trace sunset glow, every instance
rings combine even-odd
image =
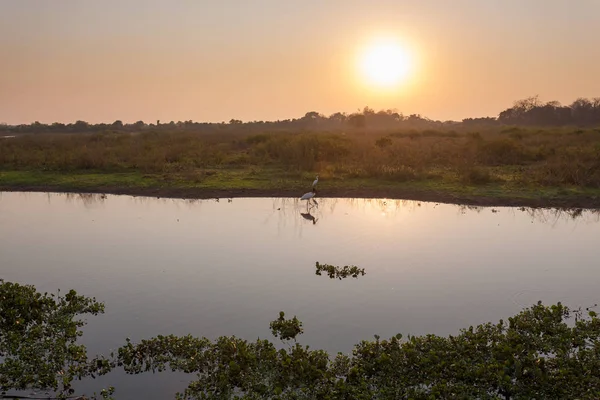
[[[407,51],[398,43],[390,39],[386,39],[377,41],[369,45],[366,49],[360,56],[360,72],[368,84],[384,88],[394,88],[406,81],[411,69],[411,60]]]
[[[0,77],[0,123],[18,124],[86,121],[92,123],[174,121],[282,120],[299,117],[312,110],[328,115],[338,112],[350,113],[367,105],[375,109],[396,108],[406,114],[416,113],[437,120],[457,120],[477,116],[495,116],[518,99],[534,95],[566,104],[577,98],[599,96],[600,82],[596,77],[600,56],[595,38],[600,35],[600,2],[592,0],[579,1],[577,7],[560,0],[496,1],[465,0],[458,3],[441,0],[418,2],[402,0],[373,3],[364,1],[290,2],[262,0],[259,7],[252,2],[181,2],[132,0],[125,2],[113,0],[102,2],[8,0],[0,2],[0,53],[4,55]]]

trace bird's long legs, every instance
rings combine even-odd
[[[315,205],[318,207],[318,202],[317,204],[316,200],[312,199],[309,199],[308,201],[307,199],[307,211],[308,211],[311,205],[310,202],[312,200],[312,201],[314,204]]]

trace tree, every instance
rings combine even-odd
[[[137,130],[143,129],[146,125],[142,120],[138,120],[140,121],[136,121],[133,125],[132,123],[132,127],[136,129]]]
[[[572,313],[561,303],[548,307],[539,303],[507,320],[462,329],[457,336],[442,337],[434,335],[410,336],[404,341],[400,334],[386,340],[363,341],[355,346],[352,356],[339,354],[333,359],[321,350],[312,350],[297,343],[287,349],[278,350],[268,341],[249,342],[233,337],[222,337],[213,342],[205,338],[163,336],[143,341],[138,346],[130,343],[119,351],[127,372],[139,373],[145,370],[164,370],[169,366],[174,370],[197,373],[197,380],[190,384],[182,397],[191,399],[210,398],[227,398],[234,392],[249,398],[274,398],[285,399],[318,398],[341,399],[345,398],[386,399],[411,398],[476,398],[499,399],[528,398],[597,398],[600,394],[600,321],[595,312],[589,311],[587,319],[580,310],[575,312],[575,325],[569,326],[566,321]],[[303,331],[297,318],[285,320],[283,311],[278,319],[270,324],[274,335],[286,340],[293,339]]]
[[[363,115],[367,116],[371,115],[375,115],[375,110],[367,106],[365,106],[362,111]]]
[[[304,115],[303,119],[308,120],[316,120],[320,118],[321,117],[319,113],[315,111],[310,111],[312,112],[308,112]]]
[[[335,123],[335,124],[342,125],[347,119],[347,115],[344,113],[338,112],[329,116],[329,120]]]
[[[0,280],[0,389],[54,389],[62,397],[72,394],[71,382],[77,377],[91,376],[108,372],[111,367],[107,360],[100,358],[89,360],[85,346],[75,343],[82,333],[79,329],[85,324],[78,317],[85,314],[96,315],[104,312],[104,305],[91,298],[81,296],[71,289],[65,296],[37,292],[33,286],[7,282]]]
[[[73,124],[73,127],[75,130],[84,131],[88,129],[89,128],[89,124],[86,121],[78,120]]]
[[[350,126],[357,128],[364,128],[366,125],[366,118],[364,114],[360,114],[356,113],[355,114],[351,114],[348,118],[348,122]]]
[[[579,124],[586,125],[595,122],[600,122],[595,120],[594,103],[586,98],[578,98],[572,103],[570,107],[572,111],[572,115],[575,122]]]
[[[598,398],[600,394],[600,319],[592,308],[572,310],[559,303],[547,307],[539,302],[505,321],[472,326],[447,337],[432,335],[402,337],[401,333],[388,339],[364,340],[355,345],[351,356],[338,353],[335,357],[322,350],[313,350],[298,343],[296,338],[305,331],[299,318],[286,319],[283,310],[270,325],[272,334],[289,345],[278,350],[270,340],[247,341],[233,336],[223,336],[213,340],[190,336],[159,336],[135,343],[128,339],[110,359],[98,358],[89,361],[84,347],[75,344],[81,324],[74,318],[85,313],[95,315],[104,311],[102,304],[71,291],[64,297],[37,293],[34,287],[0,281],[0,385],[2,389],[51,386],[63,389],[63,396],[70,393],[70,381],[76,376],[93,377],[119,367],[132,374],[170,370],[196,374],[195,378],[178,398],[195,399],[226,399],[234,397],[248,399],[380,399],[479,398],[484,399]],[[317,272],[320,266],[328,270],[328,264],[317,264]]]
[[[498,121],[506,124],[523,125],[550,126],[558,126],[570,124],[574,121],[573,104],[569,107],[563,106],[557,101],[550,101],[544,104],[540,101],[538,96],[534,96],[526,99],[516,101],[512,107],[501,112],[498,117]]]

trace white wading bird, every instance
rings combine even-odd
[[[314,187],[311,192],[308,192],[303,195],[300,199],[301,200],[307,200],[307,210],[311,199],[318,207],[318,203],[314,200],[314,198],[316,195],[316,190]]]
[[[319,177],[318,173],[316,176],[316,178],[313,182],[312,186],[313,186],[314,189],[316,185],[317,185]]]

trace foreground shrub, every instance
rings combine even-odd
[[[79,296],[73,291],[58,299],[35,292],[34,288],[0,281],[0,313],[2,328],[0,336],[1,380],[2,389],[46,386],[59,388],[57,376],[68,376],[62,387],[68,390],[72,376],[94,376],[93,372],[106,373],[112,369],[122,368],[129,374],[170,370],[196,374],[195,378],[178,397],[190,399],[393,399],[468,398],[489,399],[598,398],[600,394],[600,320],[594,311],[571,310],[562,304],[545,306],[540,302],[505,321],[472,326],[448,337],[433,335],[403,337],[399,334],[388,339],[365,340],[357,344],[350,355],[338,353],[334,358],[322,350],[313,350],[296,342],[296,336],[303,333],[302,323],[295,317],[286,320],[283,312],[271,324],[272,333],[284,341],[294,340],[294,344],[279,349],[269,340],[248,341],[234,336],[224,336],[215,340],[186,336],[159,336],[136,343],[129,340],[111,358],[88,361],[84,347],[74,345],[81,322],[74,322],[74,317],[82,313],[98,314],[103,308],[94,300]]]
[[[104,305],[91,298],[84,297],[71,290],[65,296],[37,292],[33,286],[6,282],[0,278],[0,389],[51,389],[59,392],[61,397],[72,394],[73,390],[71,386],[73,380],[108,372],[111,366],[107,359],[88,359],[86,347],[75,342],[83,333],[79,330],[85,323],[77,318],[84,314],[96,315],[104,312]]]

